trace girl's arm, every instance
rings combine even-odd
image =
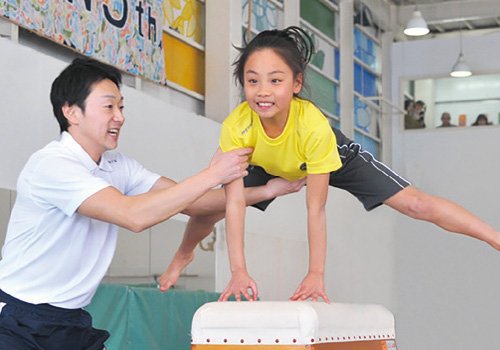
[[[326,255],[326,218],[325,207],[327,198],[329,178],[330,174],[311,174],[307,176],[307,193],[308,231],[309,253],[309,269],[307,274],[293,295],[289,300],[306,300],[310,298],[315,302],[320,296],[328,303],[330,302],[324,290],[324,270]]]
[[[255,283],[248,273],[246,267],[244,252],[244,233],[246,204],[244,190],[243,179],[241,178],[232,182],[225,186],[226,198],[226,226],[228,250],[232,277],[228,285],[219,297],[219,301],[226,301],[231,295],[235,295],[236,300],[240,302],[242,294],[248,300],[256,300],[258,292]],[[249,288],[252,292],[251,296],[248,292]]]

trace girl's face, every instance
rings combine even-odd
[[[284,60],[271,49],[263,49],[254,52],[249,56],[244,67],[244,91],[245,97],[250,106],[259,116],[263,121],[267,119],[273,119],[277,122],[283,122],[287,120],[290,104],[294,94],[298,94],[302,87],[302,73],[294,78],[293,72]]]

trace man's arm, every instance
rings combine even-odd
[[[246,207],[257,203],[300,191],[304,187],[305,179],[290,181],[277,177],[268,181],[265,185],[253,187],[248,187],[244,188],[244,192]],[[196,201],[181,212],[190,216],[204,215],[202,216],[224,213],[226,208],[226,197],[224,188],[218,188],[209,191]],[[173,180],[165,178],[160,178],[155,184],[151,190],[157,190],[177,184]]]
[[[164,221],[183,210],[215,186],[233,181],[246,175],[247,162],[251,149],[246,148],[224,153],[217,152],[208,167],[195,175],[175,185],[135,196],[126,196],[113,187],[108,187],[96,193],[85,200],[78,209],[79,214],[121,226],[134,232],[139,232],[160,222]]]

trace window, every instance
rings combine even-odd
[[[164,28],[163,39],[167,85],[173,87],[199,99],[204,99],[205,87],[204,76],[205,78],[205,65],[204,42],[205,33],[204,12],[204,2],[199,0],[182,0],[178,1],[163,1],[164,19]]]
[[[340,105],[338,97],[339,83],[339,53],[337,41],[337,29],[336,25],[338,17],[338,9],[331,1],[315,0],[300,0],[300,26],[308,32],[314,42],[315,51],[308,69],[306,73],[306,89],[304,92],[304,97],[308,98],[318,105],[329,119],[331,125],[339,126],[339,117]]]

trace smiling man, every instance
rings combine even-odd
[[[224,190],[211,188],[230,182],[247,174],[248,159],[251,149],[242,149],[227,153],[217,153],[206,169],[179,183],[149,171],[135,160],[115,151],[125,119],[123,112],[124,101],[120,91],[121,75],[115,68],[87,59],[75,59],[53,82],[51,92],[53,110],[60,127],[61,137],[33,154],[20,174],[17,185],[17,198],[10,218],[0,266],[0,348],[9,350],[28,349],[103,349],[105,340],[109,337],[108,331],[93,329],[90,315],[81,308],[89,304],[112,259],[115,250],[118,226],[138,233],[183,211],[194,219],[200,215],[204,224],[190,225],[199,231],[210,230],[215,222],[224,216]],[[281,181],[247,193],[249,202],[256,202],[299,189]],[[180,264],[172,274],[176,276],[184,264]]]

